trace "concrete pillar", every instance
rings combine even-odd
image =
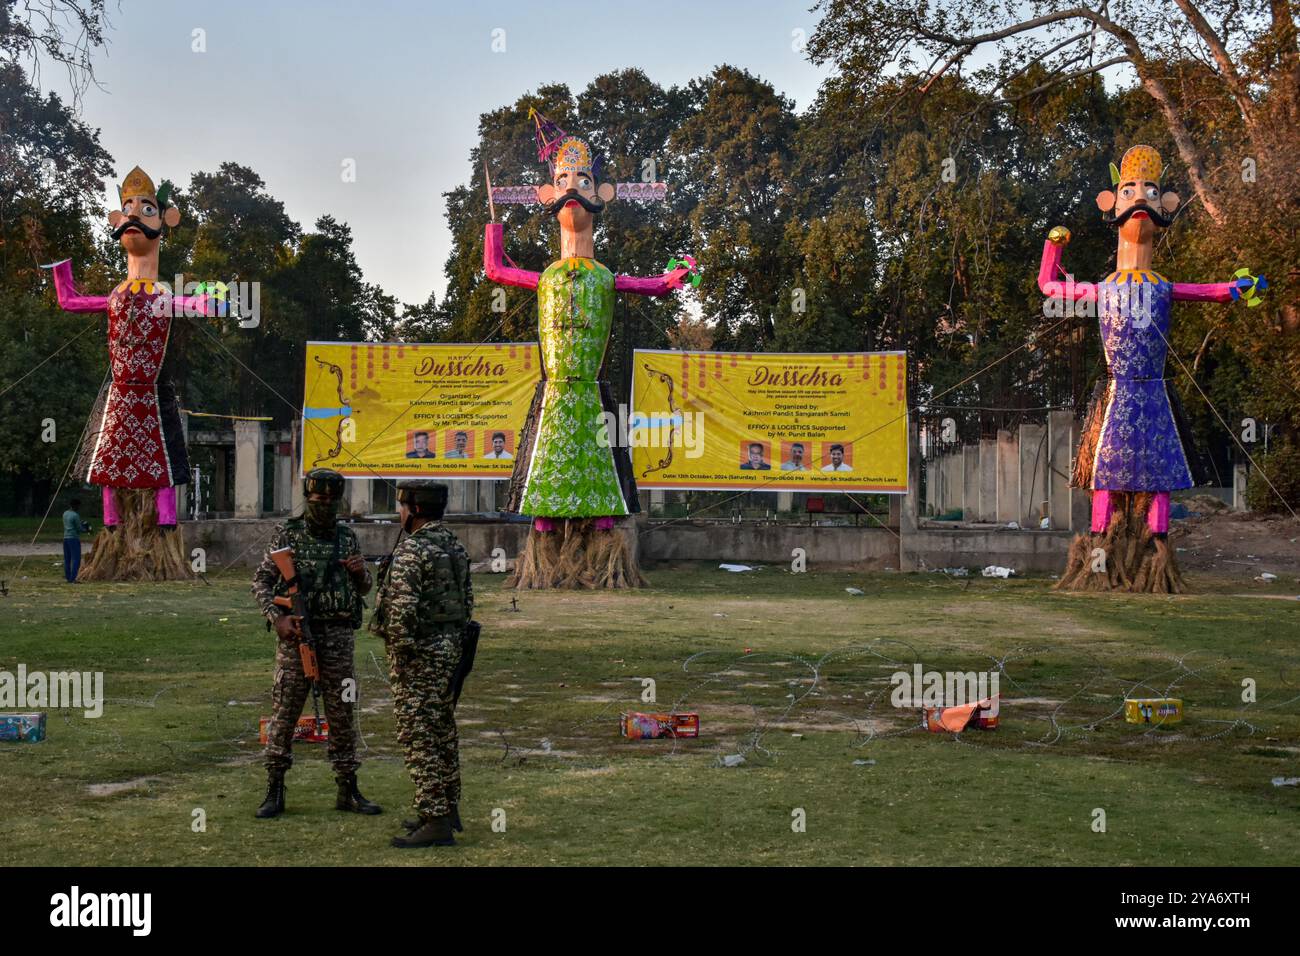
[[[777,512],[784,513],[792,511],[794,507],[794,493],[789,491],[778,491],[776,508]]]
[[[1091,490],[1070,487],[1070,510],[1071,518],[1070,527],[1072,531],[1086,533],[1091,529]],[[1070,474],[1073,474],[1074,457],[1078,451],[1082,436],[1083,422],[1074,418],[1071,423],[1070,433],[1071,461]]]
[[[214,468],[209,476],[208,493],[209,511],[215,512],[231,510],[231,504],[228,498],[228,464],[225,446],[219,446],[214,456]]]
[[[964,508],[965,453],[963,448],[959,446],[950,454],[949,469],[949,493],[948,510],[956,510]]]
[[[257,421],[235,421],[235,492],[234,513],[236,517],[261,517],[263,509],[263,444],[264,424]]]
[[[1011,432],[1003,429],[997,432],[996,446],[997,460],[996,483],[996,521],[1001,522],[1019,521],[1020,511],[1020,484],[1018,442]]]
[[[1246,494],[1248,474],[1248,463],[1243,461],[1234,463],[1232,482],[1232,510],[1241,511],[1249,510],[1246,501]]]
[[[918,515],[921,504],[921,495],[920,484],[922,460],[919,451],[919,438],[916,424],[908,421],[909,447],[908,474],[908,491],[901,504],[899,511],[899,570],[904,571],[920,570],[912,549],[917,544],[918,526]]]
[[[938,470],[940,482],[936,502],[936,515],[942,515],[950,509],[952,465],[951,467],[951,453],[941,453],[938,458]]]
[[[976,521],[979,510],[979,484],[980,474],[979,470],[980,450],[977,443],[963,445],[962,453],[963,463],[961,478],[961,506],[963,510],[963,521]]]
[[[905,499],[905,495],[891,494],[887,497],[889,509],[886,527],[897,530],[900,526],[902,509]]]
[[[1039,527],[1041,517],[1047,513],[1049,498],[1047,461],[1048,455],[1046,426],[1031,424],[1022,424],[1019,429],[1018,440],[1020,497],[1020,523],[1023,528],[1035,529]]]
[[[939,484],[939,456],[925,458],[924,516],[930,517],[935,514]]]
[[[293,507],[294,492],[293,488],[296,482],[293,470],[293,458],[291,454],[287,455],[277,453],[274,458],[273,493],[273,509],[279,512],[289,512]]]
[[[372,514],[374,510],[373,505],[372,479],[351,479],[347,481],[349,504],[349,510],[352,515],[361,516]]]
[[[1074,416],[1070,410],[1050,411],[1048,419],[1047,461],[1048,465],[1047,473],[1050,526],[1054,529],[1069,529],[1071,525],[1071,497],[1069,484],[1072,471],[1071,465],[1072,453],[1071,439]]]
[[[178,521],[185,520],[188,515],[188,494],[190,487],[189,483],[193,480],[192,473],[185,475],[173,475],[173,481],[182,481],[186,483],[176,486],[176,508]],[[188,450],[188,415],[182,412],[180,417],[183,441]]]
[[[979,519],[983,522],[997,522],[997,442],[989,438],[979,438]]]

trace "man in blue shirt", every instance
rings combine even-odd
[[[79,513],[80,501],[74,497],[69,503],[69,509],[63,513],[63,551],[65,580],[69,583],[75,583],[81,562],[81,545],[80,534],[89,532],[90,528],[81,518]]]

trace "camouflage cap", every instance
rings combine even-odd
[[[448,499],[449,490],[447,484],[425,479],[409,479],[401,481],[397,484],[397,501],[439,512],[445,509]]]
[[[324,468],[313,468],[304,476],[303,483],[304,494],[321,493],[336,497],[341,497],[345,486],[345,478],[335,470]]]

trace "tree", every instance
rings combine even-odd
[[[886,0],[821,0],[825,14],[807,48],[814,63],[835,62],[847,78],[872,85],[895,68],[918,72],[917,85],[924,91],[939,77],[962,68],[981,48],[990,47],[997,63],[979,73],[993,106],[1003,101],[1003,87],[1035,65],[1042,65],[1051,85],[1123,65],[1131,69],[1145,93],[1156,103],[1196,193],[1216,225],[1227,223],[1218,189],[1211,182],[1204,145],[1194,134],[1192,117],[1198,102],[1181,98],[1168,64],[1186,58],[1197,59],[1217,78],[1218,92],[1230,98],[1257,154],[1267,152],[1269,121],[1300,122],[1300,62],[1292,4],[1286,0],[1247,0],[1243,2],[1176,0],[1114,0],[1094,9],[1072,0],[1036,0],[1027,7],[990,0],[951,0],[930,5],[902,5]]]
[[[771,85],[742,70],[722,65],[709,76],[691,84],[691,92],[699,101],[699,109],[679,126],[670,141],[674,155],[671,175],[691,207],[692,243],[708,280],[699,288],[704,311],[717,323],[716,340],[721,347],[745,350],[768,350],[774,340],[776,318],[789,309],[781,294],[794,270],[796,258],[784,239],[794,210],[795,190],[790,177],[798,125],[791,100],[777,94]]]

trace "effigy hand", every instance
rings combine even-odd
[[[695,259],[690,256],[684,256],[680,259],[674,258],[670,260],[666,268],[665,273],[668,287],[672,289],[679,289],[684,287],[684,281],[689,275],[692,287],[698,287],[700,280],[699,270]]]
[[[1268,285],[1264,276],[1252,276],[1247,269],[1243,268],[1234,273],[1236,279],[1230,290],[1230,295],[1234,301],[1244,296],[1248,307],[1257,307],[1262,301],[1258,294],[1267,289]]]

